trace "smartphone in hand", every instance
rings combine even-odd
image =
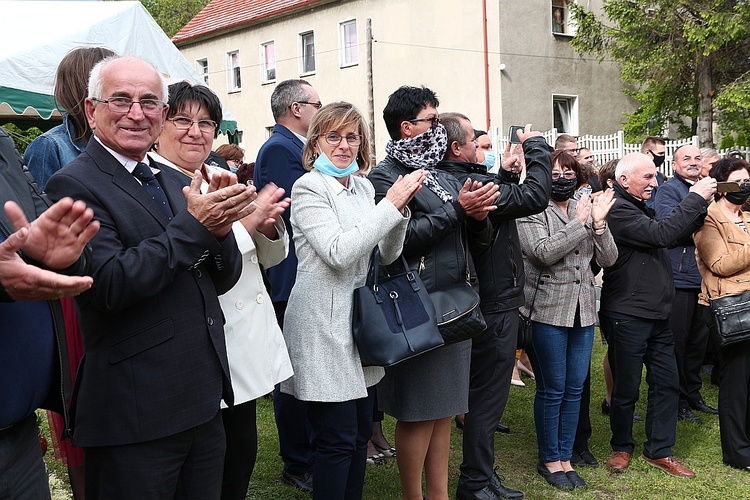
[[[511,126],[509,130],[509,141],[512,143],[521,143],[521,141],[517,134],[518,131],[524,131],[525,127],[523,126]]]

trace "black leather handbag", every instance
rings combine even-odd
[[[480,296],[468,283],[460,283],[430,292],[429,296],[433,303],[437,314],[437,325],[445,343],[448,344],[470,339],[482,333],[488,327],[479,308]]]
[[[709,300],[716,328],[718,332],[719,347],[722,348],[737,343],[750,340],[750,291],[737,295],[727,296]]]
[[[399,258],[403,268],[385,277],[380,276],[380,253],[377,247],[373,250],[366,285],[354,290],[353,303],[352,330],[363,366],[390,366],[402,361],[443,345],[443,340],[438,329],[434,306],[417,273],[410,270],[404,257]],[[397,266],[391,265],[391,271]]]

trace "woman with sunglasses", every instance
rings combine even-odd
[[[580,399],[590,362],[596,313],[594,279],[591,267],[592,258],[601,268],[612,266],[617,258],[617,249],[605,219],[613,203],[613,192],[610,188],[592,202],[590,195],[584,194],[579,201],[571,198],[583,181],[583,174],[579,163],[573,156],[561,149],[552,153],[552,187],[550,204],[544,212],[517,220],[526,276],[524,291],[526,305],[520,310],[532,320],[532,347],[529,352],[536,379],[534,414],[538,446],[538,471],[550,485],[565,490],[586,487],[586,483],[570,465],[579,414]]]
[[[420,189],[426,174],[420,170],[400,178],[376,206],[374,189],[367,179],[353,174],[369,170],[372,161],[368,128],[361,113],[350,103],[336,102],[322,107],[312,118],[302,158],[303,167],[309,172],[297,179],[292,189],[291,224],[298,263],[296,280],[290,295],[284,319],[284,335],[294,370],[294,376],[281,383],[281,391],[308,403],[308,418],[314,428],[316,439],[313,498],[326,500],[359,499],[362,495],[367,455],[367,443],[372,434],[373,418],[372,401],[367,391],[383,377],[383,369],[379,367],[363,367],[353,338],[351,323],[354,289],[365,284],[372,250],[378,245],[384,264],[394,261],[400,255],[410,214],[407,204]]]

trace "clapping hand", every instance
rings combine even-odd
[[[404,209],[422,187],[422,185],[427,175],[427,171],[422,169],[417,169],[404,176],[399,176],[387,192],[385,198],[392,202],[397,209],[403,213]]]
[[[239,220],[250,214],[255,207],[250,204],[257,194],[254,186],[247,186],[237,183],[236,175],[225,172],[212,176],[207,194],[201,194],[200,190],[203,178],[200,171],[196,170],[190,185],[183,188],[183,193],[187,202],[187,210],[208,230],[217,238],[222,238],[228,234],[234,221]]]
[[[290,198],[283,198],[285,191],[271,182],[261,189],[252,203],[255,208],[252,213],[241,220],[242,224],[250,234],[257,230],[263,234],[269,239],[273,240],[277,237],[276,224],[277,219],[289,206],[291,201]]]
[[[614,190],[608,187],[605,191],[594,199],[591,211],[594,226],[599,227],[605,222],[608,213],[614,204]]]
[[[459,193],[458,201],[465,211],[468,216],[478,220],[483,220],[488,216],[489,212],[494,210],[498,207],[494,203],[500,195],[498,185],[492,182],[482,185],[481,182],[474,181],[467,179]]]
[[[20,206],[13,202],[7,202],[4,207],[7,215],[15,231],[25,228],[29,230],[21,249],[27,257],[38,262],[51,269],[60,270],[68,267],[77,261],[86,245],[97,232],[100,226],[99,221],[93,221],[94,212],[81,201],[74,202],[71,198],[66,197],[51,206],[36,219],[29,224]]]

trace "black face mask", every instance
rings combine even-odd
[[[750,184],[744,183],[740,185],[740,191],[736,192],[729,192],[725,194],[727,201],[736,205],[741,205],[745,203],[750,197]]]
[[[557,202],[562,202],[571,198],[575,192],[577,185],[577,178],[567,179],[561,176],[561,177],[552,180],[551,191],[551,199]]]
[[[653,157],[653,161],[656,168],[660,167],[664,162],[665,158],[665,155],[656,155],[652,153]]]

